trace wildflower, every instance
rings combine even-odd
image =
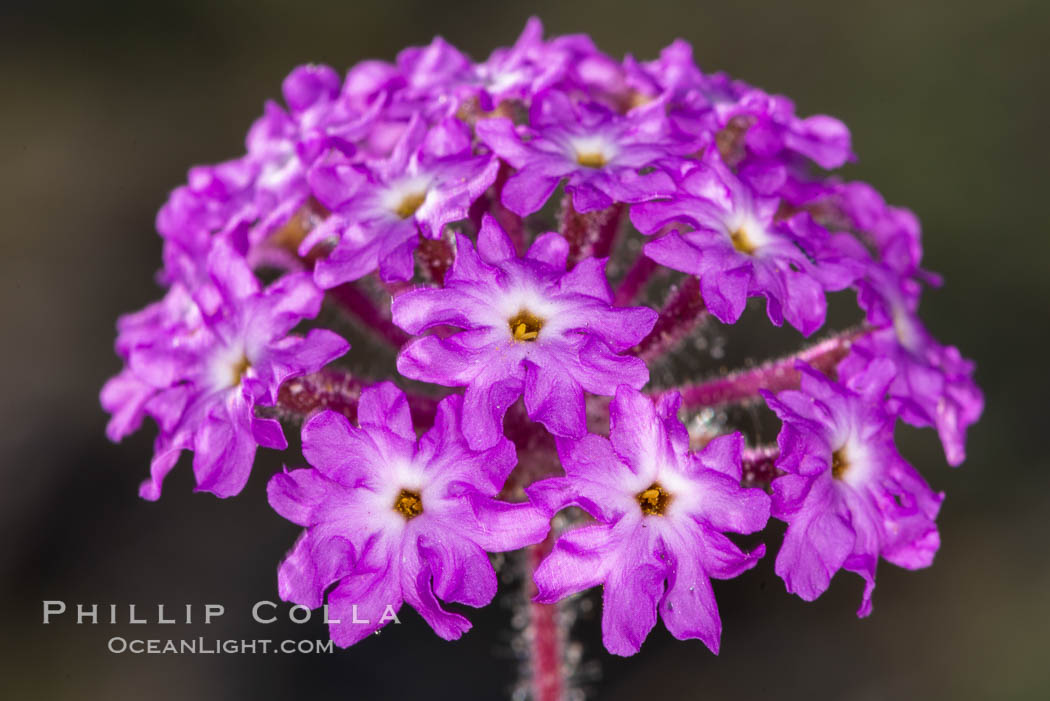
[[[723,323],[737,322],[749,296],[764,296],[767,302],[767,315],[774,324],[781,325],[785,320],[807,336],[824,324],[826,309],[824,290],[840,290],[850,285],[863,268],[864,252],[860,244],[846,236],[834,238],[809,218],[783,223],[776,221],[779,199],[758,195],[730,171],[715,154],[680,174],[679,190],[670,200],[637,205],[631,209],[632,222],[644,233],[651,234],[679,221],[690,225],[693,229],[681,232],[676,229],[645,245],[644,253],[659,264],[698,276],[705,305]]]
[[[434,425],[417,441],[405,395],[388,382],[365,389],[360,397],[357,428],[342,415],[328,410],[314,417],[303,428],[303,453],[312,467],[274,475],[268,486],[269,503],[280,515],[307,528],[278,570],[280,597],[311,608],[319,607],[327,594],[333,642],[342,647],[354,644],[391,621],[404,602],[415,608],[441,638],[456,639],[471,627],[467,618],[442,608],[442,601],[481,607],[492,601],[498,583],[487,553],[512,550],[543,540],[550,526],[546,513],[527,503],[512,504],[495,499],[516,461],[514,445],[504,438],[484,452],[469,449],[461,433],[462,397],[450,396],[440,402]]]
[[[639,342],[655,324],[656,312],[646,307],[616,308],[604,273],[605,259],[587,258],[565,273],[568,245],[562,236],[552,233],[538,237],[524,257],[518,257],[509,239],[492,217],[486,217],[479,232],[477,249],[462,235],[457,236],[456,258],[442,288],[417,289],[398,296],[392,304],[393,322],[414,335],[445,324],[463,330],[447,335],[429,334],[410,343],[398,357],[398,371],[409,378],[449,386],[466,386],[464,432],[471,447],[485,448],[499,441],[503,417],[510,405],[523,395],[528,416],[558,435],[580,437],[586,432],[584,392],[611,396],[622,383],[638,388],[648,382],[648,371],[641,359],[621,354]]]
[[[327,329],[314,329],[303,337],[288,333],[301,319],[316,317],[323,297],[306,272],[287,275],[263,290],[242,259],[227,246],[216,245],[209,260],[210,278],[222,302],[216,312],[197,317],[190,306],[184,312],[189,318],[174,322],[164,313],[137,318],[136,334],[144,334],[144,326],[154,326],[154,342],[141,341],[127,352],[127,369],[103,388],[103,404],[115,414],[110,436],[118,438],[137,426],[144,411],[153,415],[161,429],[149,479],[143,483],[139,495],[152,500],[159,498],[162,482],[183,449],[194,450],[193,467],[198,489],[224,497],[239,493],[248,479],[257,446],[284,449],[288,445],[278,420],[254,415],[254,407],[276,405],[278,387],[289,378],[315,371],[350,348],[342,338]],[[172,304],[185,303],[175,295]]]
[[[738,433],[715,438],[700,452],[690,452],[688,432],[677,416],[680,400],[678,393],[665,394],[656,405],[638,391],[622,385],[610,406],[610,438],[593,435],[559,442],[559,456],[567,475],[538,482],[527,489],[531,499],[553,511],[572,505],[586,510],[598,523],[572,529],[561,536],[535,574],[538,601],[548,603],[599,584],[603,586],[602,630],[604,646],[615,655],[635,654],[660,615],[671,634],[680,639],[698,638],[718,654],[721,626],[710,578],[729,579],[751,568],[764,553],[762,544],[749,553],[742,552],[724,533],[751,533],[763,529],[769,517],[770,499],[762,490],[740,487],[742,436]]]
[[[317,165],[310,177],[315,196],[335,213],[305,237],[298,251],[305,256],[317,243],[333,238],[337,241],[334,248],[315,268],[315,281],[325,289],[362,277],[378,268],[383,278],[390,281],[408,280],[414,272],[413,254],[420,234],[432,239],[440,238],[446,223],[466,218],[470,206],[495,180],[498,162],[491,156],[471,156],[471,134],[463,123],[450,118],[430,130],[418,114],[405,131],[389,158],[357,164],[338,155]]]
[[[899,455],[893,441],[894,418],[880,402],[897,369],[888,359],[881,359],[844,386],[801,364],[801,388],[775,394],[762,391],[768,405],[784,423],[778,439],[780,454],[776,467],[787,473],[772,482],[772,516],[789,524],[774,567],[789,591],[810,602],[826,590],[833,575],[841,568],[861,575],[866,583],[858,616],[869,616],[878,558],[912,570],[931,565],[940,542],[935,520],[944,495],[933,492],[916,470]]]
[[[530,112],[530,127],[519,130],[508,118],[496,118],[479,121],[476,127],[480,139],[501,158],[517,170],[504,187],[501,201],[512,211],[523,216],[539,210],[562,180],[566,180],[566,191],[571,194],[573,209],[581,213],[604,209],[618,202],[635,203],[669,195],[673,190],[673,181],[662,168],[662,161],[696,150],[696,143],[670,134],[663,105],[655,104],[639,108],[621,116],[598,104],[573,105],[565,94],[551,90],[536,98]],[[656,168],[649,173],[639,172],[647,168]]]
[[[840,375],[847,380],[864,373],[871,364],[887,359],[893,362],[897,371],[888,387],[888,408],[908,424],[919,427],[931,426],[936,429],[949,464],[956,466],[965,461],[965,440],[968,427],[978,420],[983,410],[983,395],[973,379],[974,364],[963,357],[955,347],[941,345],[925,328],[917,314],[920,289],[918,282],[898,275],[885,265],[873,268],[860,285],[859,304],[866,310],[869,323],[877,329],[856,341],[851,348],[851,353],[839,364]]]

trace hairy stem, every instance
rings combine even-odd
[[[367,383],[357,378],[347,370],[329,366],[318,372],[289,380],[282,384],[279,390],[275,413],[286,418],[304,419],[318,411],[329,409],[342,414],[352,421],[356,421],[358,401],[362,390]],[[432,425],[435,417],[438,398],[405,392],[415,427],[422,428]]]
[[[444,238],[435,240],[426,238],[421,238],[417,251],[417,257],[421,264],[424,272],[431,281],[439,285],[443,284],[445,275],[452,264],[455,256],[452,244]]]
[[[867,329],[856,329],[839,334],[790,356],[769,362],[755,368],[727,374],[699,383],[673,388],[681,392],[684,406],[688,408],[708,407],[757,397],[759,390],[780,391],[799,387],[800,375],[794,364],[799,361],[806,362],[822,373],[829,374],[848,352],[853,341]]]
[[[698,280],[691,276],[684,279],[682,283],[671,292],[651,331],[631,352],[647,362],[671,350],[679,343],[699,324],[708,317],[708,313],[701,297]]]
[[[563,202],[560,220],[560,232],[566,239],[570,246],[568,264],[570,268],[585,257],[606,257],[611,250],[617,234],[620,230],[624,211],[624,207],[620,203],[599,211],[580,213],[574,210],[570,197],[566,196]]]
[[[623,278],[614,293],[614,306],[628,306],[635,302],[648,282],[659,267],[654,261],[640,252],[636,259]]]
[[[371,333],[397,350],[411,338],[391,321],[388,312],[381,310],[367,294],[354,283],[346,283],[327,291],[329,296]]]
[[[525,551],[525,579],[523,586],[528,608],[529,624],[528,645],[529,677],[529,688],[532,701],[565,701],[567,688],[564,672],[563,656],[566,634],[560,621],[559,604],[542,604],[532,600],[537,593],[533,578],[533,573],[552,548],[555,537],[553,530],[546,540],[539,544],[527,547]]]

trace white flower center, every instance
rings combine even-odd
[[[381,205],[400,219],[407,219],[415,215],[418,209],[425,203],[431,184],[431,178],[424,176],[412,176],[391,184],[383,195]]]
[[[240,385],[244,377],[252,369],[252,362],[243,346],[230,346],[222,349],[213,356],[210,372],[213,389],[218,390],[226,390]]]
[[[750,212],[735,214],[726,221],[726,230],[733,247],[739,252],[745,255],[752,255],[761,247],[771,242],[772,238],[763,226]]]
[[[614,144],[604,137],[596,135],[572,137],[570,143],[575,161],[582,166],[595,169],[603,167],[608,164],[615,158],[617,151]]]

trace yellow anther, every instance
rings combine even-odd
[[[662,515],[665,511],[671,499],[671,495],[666,491],[657,483],[653,483],[651,486],[636,495],[636,499],[642,511],[646,515]]]
[[[402,514],[407,521],[423,513],[423,508],[421,499],[419,494],[402,488],[393,506],[394,510]]]
[[[578,151],[576,160],[579,165],[590,168],[601,168],[607,164],[607,160],[603,154],[599,152],[589,152],[579,153]]]
[[[530,312],[524,309],[508,321],[508,325],[514,340],[521,342],[530,342],[534,341],[538,338],[540,331],[544,324],[544,321]]]
[[[402,219],[406,219],[414,215],[417,210],[422,206],[426,198],[426,193],[414,193],[406,195],[395,209],[395,213]]]

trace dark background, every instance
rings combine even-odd
[[[932,432],[900,431],[901,449],[947,497],[940,521],[943,546],[932,569],[911,574],[882,564],[872,618],[858,622],[859,578],[841,575],[824,598],[810,605],[786,594],[767,563],[734,581],[716,584],[725,629],[719,658],[695,642],[675,642],[659,627],[634,659],[614,659],[599,650],[596,619],[582,622],[586,655],[602,664],[598,698],[1050,699],[1050,565],[1047,560],[1046,333],[1050,281],[1046,128],[1050,4],[1036,0],[926,3],[903,0],[768,2],[460,3],[388,0],[346,3],[5,3],[0,19],[0,307],[2,314],[0,425],[3,485],[0,489],[0,698],[221,699],[249,697],[499,699],[515,675],[506,633],[510,612],[496,605],[472,615],[476,628],[457,644],[438,640],[413,613],[399,626],[335,656],[115,656],[104,650],[109,636],[325,639],[321,623],[261,627],[249,621],[249,602],[276,598],[275,568],[298,530],[268,510],[263,484],[279,458],[265,452],[245,493],[228,502],[193,493],[185,459],[156,505],[135,498],[151,452],[149,429],[118,446],[106,442],[97,390],[120,366],[111,349],[116,316],[160,296],[151,279],[161,259],[153,214],[191,164],[217,161],[240,153],[244,132],[291,68],[302,61],[327,62],[341,69],[369,56],[391,59],[400,48],[441,34],[477,59],[514,40],[528,14],[540,14],[550,33],[588,31],[605,51],[649,58],[679,35],[693,42],[699,64],[796,98],[801,113],[832,113],[850,125],[860,160],[847,174],[876,184],[890,201],[916,209],[925,224],[926,265],[945,274],[947,286],[924,299],[924,318],[935,334],[977,360],[988,409],[969,439],[969,461],[956,471],[947,467]],[[228,613],[213,626],[75,626],[68,618],[41,626],[41,599],[91,603],[225,603]]]

